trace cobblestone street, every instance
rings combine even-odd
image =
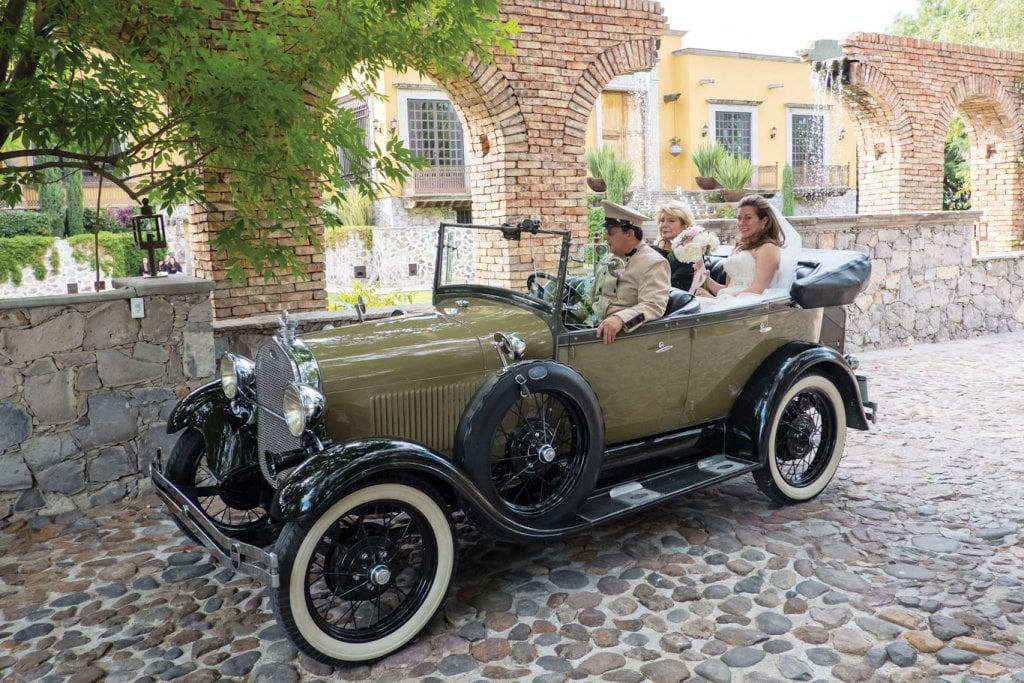
[[[80,514],[20,521],[0,532],[0,681],[211,681],[221,679],[278,682],[326,680],[361,681],[593,680],[598,681],[1005,681],[1024,682],[1024,333],[859,354],[880,416],[870,432],[849,431],[845,459],[824,495],[807,504],[784,508],[771,504],[748,476],[627,520],[558,542],[512,545],[466,536],[445,608],[413,644],[375,665],[333,670],[299,655],[275,623],[260,585],[213,565],[205,552],[186,541],[151,497]]]

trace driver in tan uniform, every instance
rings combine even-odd
[[[667,260],[643,241],[642,223],[648,219],[644,215],[615,203],[603,201],[601,205],[605,212],[605,239],[611,254],[623,260],[625,265],[616,276],[610,272],[606,275],[602,291],[601,320],[595,334],[606,344],[612,344],[619,332],[629,333],[647,321],[659,319],[665,312],[670,291],[670,267]]]

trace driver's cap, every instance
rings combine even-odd
[[[605,227],[632,227],[638,229],[642,229],[643,223],[650,220],[647,216],[634,210],[616,203],[602,199],[601,206],[605,213]]]

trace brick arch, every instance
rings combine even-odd
[[[893,83],[883,72],[868,63],[849,64],[848,79],[843,88],[842,100],[853,117],[858,151],[858,188],[861,194],[859,209],[861,213],[882,213],[899,211],[906,190],[900,187],[899,162],[913,145],[909,113],[905,102]]]
[[[944,140],[950,119],[956,110],[963,112],[971,141],[972,183],[977,183],[977,201],[984,212],[976,227],[976,248],[981,254],[1007,250],[1024,237],[1024,215],[1020,209],[1024,196],[1024,172],[1016,161],[1024,146],[1024,116],[1020,99],[1024,70],[1024,53],[879,34],[856,33],[841,42],[851,84],[858,85],[874,82],[876,89],[890,90],[903,103],[906,116],[896,125],[901,142],[900,154],[884,172],[884,182],[873,182],[871,168],[860,170],[860,211],[933,211],[941,209]],[[873,152],[869,147],[858,143],[859,164]]]
[[[1017,108],[1013,96],[999,80],[985,74],[973,74],[965,77],[953,87],[941,107],[942,117],[936,121],[938,146],[941,154],[949,120],[955,111],[961,111],[969,141],[971,189],[971,207],[984,212],[975,227],[975,241],[978,248],[998,231],[1000,226],[1013,226],[1021,203],[1007,203],[1006,196],[1020,197],[1022,180],[1018,165],[1018,153],[1024,142],[1020,118],[1013,115]]]

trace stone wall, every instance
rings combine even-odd
[[[116,289],[95,293],[42,298],[0,300],[0,522],[13,515],[51,514],[90,507],[136,496],[140,481],[158,446],[167,452],[175,439],[165,433],[166,417],[179,398],[214,376],[215,366],[210,304],[211,283],[183,276],[155,279],[131,278],[114,282]],[[135,297],[142,299],[144,317],[132,318],[130,300]]]
[[[847,310],[847,349],[883,348],[972,337],[989,333],[1016,331],[1024,327],[1024,251],[980,256],[972,256],[972,233],[979,211],[824,217],[795,217],[790,220],[800,233],[805,247],[854,250],[869,254],[873,265],[870,285]],[[735,221],[713,220],[701,223],[721,235],[724,242],[735,242]]]

